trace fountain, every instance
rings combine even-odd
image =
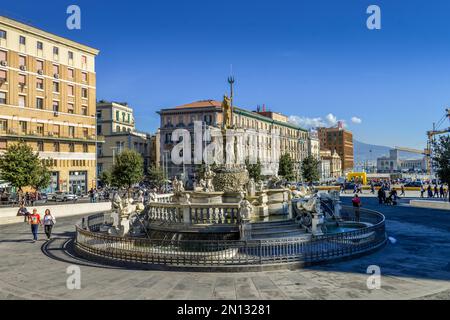
[[[117,192],[113,197],[110,216],[95,224],[97,216],[89,220],[87,226],[77,227],[77,251],[84,255],[106,257],[112,259],[139,261],[149,264],[172,266],[201,265],[205,266],[254,265],[320,261],[368,251],[382,246],[386,241],[383,216],[375,212],[367,212],[367,221],[357,222],[344,218],[342,212],[348,213],[349,209],[344,210],[340,203],[338,192],[318,193],[311,188],[301,187],[298,191],[287,188],[277,176],[272,177],[266,187],[263,182],[251,180],[244,165],[233,163],[218,166],[214,171],[208,164],[203,177],[195,185],[194,190],[185,190],[183,181],[175,177],[172,183],[174,193],[158,195],[153,189],[150,193],[146,204],[141,193],[136,201],[124,195],[123,200]],[[226,96],[223,103],[224,123],[222,130],[225,146],[231,125],[229,100]]]

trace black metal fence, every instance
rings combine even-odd
[[[259,240],[237,241],[224,241],[160,240],[112,236],[102,233],[98,233],[99,227],[107,218],[101,215],[92,216],[88,218],[87,228],[76,226],[76,248],[79,253],[111,260],[174,267],[199,267],[248,266],[278,265],[289,263],[296,263],[311,264],[358,255],[377,249],[386,243],[385,218],[381,213],[365,209],[360,209],[360,222],[367,223],[367,227],[340,233],[306,237]],[[352,207],[344,207],[342,213],[344,221],[355,221],[355,216]]]

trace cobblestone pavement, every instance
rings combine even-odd
[[[378,207],[375,199],[365,198],[363,202],[366,208],[382,211],[387,216],[387,228],[389,235],[397,240],[395,244],[390,243],[383,249],[371,255],[353,260],[298,270],[239,273],[205,273],[127,270],[114,267],[106,267],[71,256],[70,251],[65,248],[73,234],[76,218],[60,218],[55,228],[55,239],[47,243],[43,240],[32,244],[29,226],[24,224],[0,226],[0,299],[208,299],[450,299],[450,212],[406,207]],[[66,268],[73,263],[81,267],[81,290],[68,290],[66,284],[67,277]],[[378,265],[382,269],[381,290],[368,290],[366,283],[368,276],[366,270],[369,265]]]

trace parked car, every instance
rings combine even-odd
[[[422,185],[422,182],[415,181],[415,182],[406,183],[404,186],[405,187],[422,187],[423,183]]]
[[[74,194],[66,192],[56,192],[53,196],[52,200],[57,202],[59,201],[63,202],[70,201],[76,201],[78,200],[78,196]]]

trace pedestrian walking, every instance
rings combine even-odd
[[[444,194],[444,187],[442,183],[439,190],[439,195],[440,193],[439,197],[445,199]]]
[[[420,192],[421,196],[419,197],[424,198],[425,189],[423,185],[421,185]]]
[[[437,183],[434,187],[434,193],[433,197],[437,197],[438,199],[439,195]]]
[[[45,214],[43,218],[43,222],[45,233],[47,237],[47,240],[50,240],[51,238],[53,226],[55,225],[56,221],[55,217],[52,215],[50,210],[46,208],[45,213]]]
[[[354,208],[355,217],[355,221],[359,222],[360,220],[360,214],[361,200],[357,193],[356,195],[355,193],[355,197],[352,199],[352,203]]]
[[[428,193],[428,198],[432,198],[433,196],[433,191],[431,185],[432,184],[428,185],[427,191]]]
[[[39,226],[41,223],[40,215],[37,213],[37,209],[33,209],[33,213],[30,215],[28,217],[29,224],[31,225],[31,230],[33,237],[33,243],[37,241],[38,239],[38,232]]]
[[[401,192],[400,196],[405,196],[405,189],[403,184],[401,187]]]

